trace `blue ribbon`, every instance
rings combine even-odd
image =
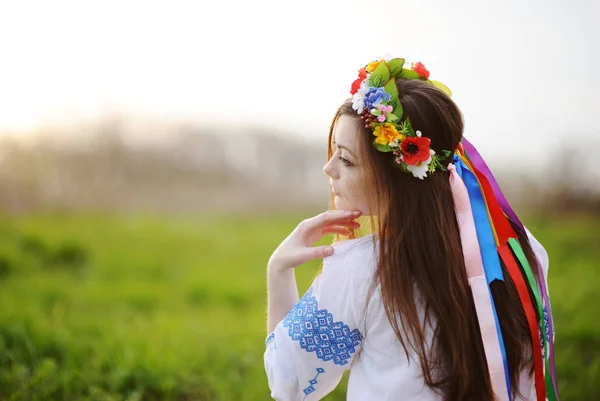
[[[454,154],[453,163],[457,172],[463,181],[467,189],[470,201],[483,263],[484,271],[488,285],[495,280],[503,281],[504,279],[494,237],[485,202],[479,183],[476,177],[458,156]],[[512,399],[507,357],[501,330],[493,298],[490,290],[489,292],[502,355],[509,398]]]
[[[454,162],[457,172],[463,181],[467,189],[471,205],[483,262],[485,274],[488,285],[495,280],[504,280],[499,257],[494,236],[489,219],[486,204],[476,176],[468,168],[460,158],[455,155]]]

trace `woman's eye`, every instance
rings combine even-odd
[[[350,166],[353,164],[346,159],[340,156],[339,159],[344,165],[349,167]]]

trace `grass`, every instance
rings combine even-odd
[[[270,216],[184,216],[180,217],[55,214],[0,218],[0,400],[269,400],[263,365],[266,299],[265,265],[272,251],[305,215]],[[596,298],[600,290],[600,245],[599,217],[586,217],[570,219],[529,219],[526,224],[547,248],[550,255],[550,291],[556,327],[556,359],[561,399],[593,400],[600,389],[600,299]],[[313,262],[296,270],[300,290],[305,291],[318,268],[318,262]],[[345,390],[342,384],[327,400],[345,400]]]

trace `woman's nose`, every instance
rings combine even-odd
[[[335,169],[332,166],[332,162],[333,158],[332,158],[325,164],[323,168],[323,172],[328,176],[332,178],[339,178],[335,176],[337,175],[337,174]]]

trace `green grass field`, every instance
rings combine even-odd
[[[269,396],[263,365],[266,299],[265,265],[272,251],[305,215],[233,217],[213,216],[160,217],[155,216],[77,215],[66,214],[0,218],[0,400],[268,400]],[[550,291],[556,327],[556,363],[562,400],[597,400],[600,389],[600,216],[577,218],[530,219],[524,222],[547,248],[550,255]],[[298,283],[303,293],[319,268],[316,261],[297,270]],[[327,400],[345,400],[345,390],[342,384]]]

